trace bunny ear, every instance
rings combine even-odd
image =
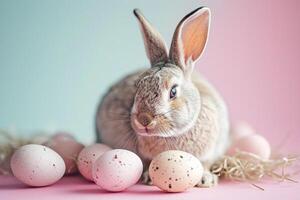
[[[159,33],[159,32],[155,30],[152,26],[141,13],[138,9],[134,9],[134,13],[138,20],[140,24],[141,31],[143,35],[144,42],[147,55],[150,61],[152,66],[160,62],[167,62],[168,58],[167,47],[162,37]]]
[[[204,7],[200,7],[189,14],[182,19],[178,25],[175,31],[172,41],[170,52],[170,59],[173,63],[182,68],[184,72],[187,71],[191,72],[194,64],[200,57],[204,49],[208,36],[209,27],[210,19],[210,12],[209,8]]]

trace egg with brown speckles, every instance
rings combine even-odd
[[[14,175],[17,179],[26,184],[32,186],[43,186],[50,185],[56,182],[64,175],[65,171],[65,165],[64,161],[58,153],[51,149],[47,147],[42,145],[33,144],[29,144],[21,147],[14,153],[11,159],[11,168]]]
[[[169,150],[171,151],[166,151],[159,154],[153,159],[149,167],[149,175],[154,185],[158,187],[162,190],[169,192],[182,192],[188,189],[193,187],[201,180],[203,173],[203,167],[200,161],[196,157],[189,153],[183,151],[175,150]]]
[[[95,183],[105,190],[112,191],[122,191],[135,184],[140,178],[142,174],[143,170],[143,165],[141,159],[134,153],[130,151],[123,149],[114,149],[106,152],[96,160],[93,166],[93,176]]]

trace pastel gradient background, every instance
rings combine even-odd
[[[132,13],[133,8],[138,7],[163,35],[169,45],[176,25],[183,16],[199,6],[206,5],[212,9],[212,19],[210,37],[205,53],[197,64],[197,70],[206,76],[219,90],[228,104],[232,121],[244,120],[251,124],[275,146],[284,141],[286,151],[295,152],[299,150],[300,140],[299,126],[300,122],[300,9],[300,1],[295,0],[281,1],[276,0],[252,1],[237,0],[191,1],[174,0],[170,1],[60,1],[56,0],[50,1],[26,0],[28,1],[0,1],[0,127],[17,130],[28,135],[37,130],[49,131],[62,130],[72,131],[82,142],[91,143],[94,139],[94,115],[101,96],[113,82],[134,70],[148,65],[141,36],[137,22]]]

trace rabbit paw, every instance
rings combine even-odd
[[[153,185],[153,184],[149,175],[149,171],[148,170],[144,172],[142,176],[142,183],[148,185]]]
[[[217,185],[218,183],[218,176],[208,171],[204,171],[202,178],[198,184],[197,183],[196,187],[212,187]]]

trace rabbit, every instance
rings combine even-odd
[[[145,18],[137,8],[133,11],[138,20],[143,37],[147,56],[151,64],[149,68],[137,71],[127,76],[112,86],[104,96],[98,108],[96,116],[96,127],[99,140],[113,148],[124,148],[135,152],[142,158],[145,168],[145,181],[150,182],[147,172],[147,168],[152,159],[158,154],[167,150],[180,150],[191,153],[201,161],[204,167],[204,171],[202,179],[197,186],[208,187],[216,185],[218,181],[218,177],[210,172],[210,165],[224,154],[229,144],[229,119],[225,102],[217,91],[201,76],[194,71],[195,64],[200,57],[205,47],[208,37],[211,16],[209,7],[200,7],[187,15],[181,20],[175,31],[169,53],[162,37]]]

